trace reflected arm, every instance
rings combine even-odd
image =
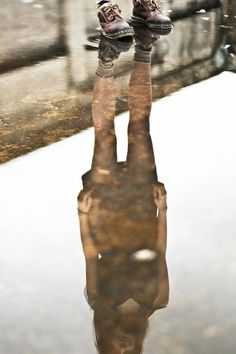
[[[153,302],[152,309],[153,307],[153,311],[167,307],[169,300],[169,282],[167,265],[165,255],[164,253],[159,253],[158,256],[158,268],[157,285],[158,283],[157,290],[157,295]]]
[[[79,212],[80,226],[81,238],[86,264],[86,284],[87,300],[90,306],[94,308],[97,296],[98,291],[97,286],[97,269],[98,253],[91,236],[88,223],[88,215],[83,213]]]
[[[167,209],[158,208],[157,212],[158,212],[157,216],[156,225],[156,248],[157,254],[163,254],[165,257],[166,252],[167,242]]]
[[[91,236],[89,227],[88,218],[88,214],[92,205],[92,197],[93,189],[86,188],[81,190],[78,196],[78,211],[80,223],[81,238],[84,252],[86,260],[88,259],[92,259],[97,257],[97,250],[94,244],[94,242]]]
[[[87,196],[91,199],[91,191],[81,191],[78,200],[78,211],[80,223],[80,227],[81,239],[85,258],[86,264],[86,278],[87,300],[91,307],[93,307],[95,299],[97,295],[97,268],[98,252],[90,232],[88,220],[88,215],[92,200],[90,200],[88,204]],[[89,207],[86,206],[89,204]]]
[[[169,297],[169,282],[167,265],[166,260],[167,234],[167,210],[166,195],[166,191],[162,183],[157,182],[153,188],[154,201],[157,206],[156,233],[156,251],[158,259],[158,271],[157,284],[158,282],[157,291],[157,295],[153,303],[153,311],[159,309],[164,308],[168,305]]]
[[[97,258],[98,254],[97,249],[91,236],[88,221],[88,214],[79,212],[80,227],[82,246],[83,244],[83,249],[86,260],[86,261],[91,260],[95,258]]]
[[[166,251],[167,241],[167,207],[166,192],[164,184],[159,182],[156,182],[153,186],[153,195],[154,201],[157,207],[156,231],[156,249],[158,255],[160,253],[165,255]]]

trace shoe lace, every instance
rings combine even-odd
[[[105,48],[103,55],[106,62],[113,61],[113,60],[118,58],[120,53],[117,53],[113,48],[108,46],[108,47]]]
[[[145,4],[150,11],[154,11],[156,10],[161,11],[160,6],[158,5],[156,0],[143,0]]]
[[[106,18],[106,19],[108,22],[112,22],[116,17],[118,17],[122,18],[120,14],[121,12],[121,11],[118,6],[118,5],[114,4],[116,5],[109,5],[105,7],[104,8],[104,14]]]

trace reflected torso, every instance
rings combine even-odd
[[[156,233],[156,207],[154,203],[152,192],[152,183],[156,181],[155,171],[146,172],[143,174],[136,174],[134,170],[130,171],[129,167],[124,163],[118,163],[116,166],[103,175],[99,183],[93,182],[91,170],[83,176],[84,187],[92,188],[94,190],[93,195],[93,201],[91,209],[89,212],[89,219],[90,231],[101,255],[112,251],[113,254],[120,251],[130,253],[143,248],[153,249],[155,245]]]

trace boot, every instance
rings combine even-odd
[[[106,64],[107,63],[112,63],[116,58],[117,60],[120,54],[120,53],[128,51],[133,43],[133,40],[131,36],[130,38],[132,39],[124,41],[112,39],[107,38],[101,35],[101,39],[99,44],[98,57],[102,63]]]
[[[159,6],[158,5],[156,0],[133,0],[133,6],[134,4],[133,11],[132,22],[138,22],[142,23],[146,25],[151,29],[154,29],[159,30],[159,34],[161,35],[165,35],[169,33],[171,31],[172,27],[172,23],[169,17],[163,15]]]
[[[145,25],[140,23],[135,23],[133,24],[134,28],[135,50],[134,57],[134,61],[139,62],[147,63],[151,63],[151,59],[152,51],[153,46],[160,37],[159,33],[155,30],[149,28]]]
[[[158,30],[148,28],[148,27],[141,23],[134,23],[133,25],[134,29],[134,33],[135,45],[145,50],[152,49],[153,46],[160,37],[159,32]]]
[[[98,7],[98,16],[100,24],[100,30],[102,34],[106,37],[113,39],[115,39],[129,36],[133,36],[133,28],[122,18],[120,9],[119,9],[118,5],[112,5],[111,2],[108,2]]]

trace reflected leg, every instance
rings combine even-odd
[[[96,176],[97,172],[103,171],[110,170],[110,168],[115,165],[117,160],[116,153],[116,139],[114,126],[115,106],[114,84],[114,80],[113,76],[105,77],[99,76],[101,72],[101,64],[99,64],[97,74],[95,80],[93,100],[92,107],[92,114],[95,133],[95,140],[94,153],[92,163],[92,169]],[[107,69],[102,68],[103,74]],[[106,72],[111,73],[109,71]]]
[[[130,118],[128,128],[128,152],[127,159],[128,165],[135,169],[153,171],[156,178],[155,161],[152,143],[149,130],[149,119],[151,110],[152,100],[151,68],[150,62],[135,61],[133,70],[130,81],[129,90],[129,102]],[[151,52],[149,54],[151,57]]]

